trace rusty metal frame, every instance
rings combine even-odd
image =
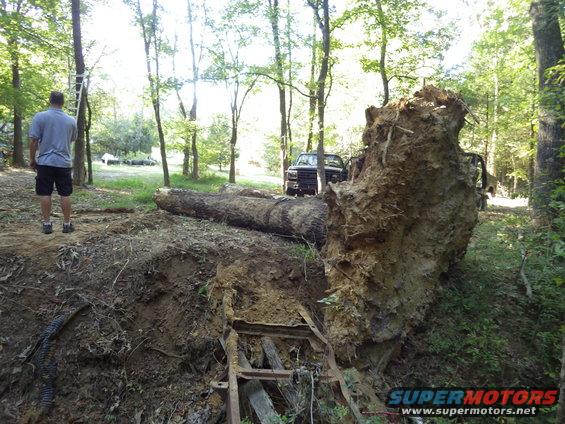
[[[268,323],[253,323],[238,319],[234,319],[225,342],[221,340],[226,352],[228,369],[227,374],[227,381],[211,381],[211,387],[222,395],[226,402],[227,424],[240,424],[241,420],[239,404],[238,378],[249,380],[284,381],[291,379],[293,375],[294,370],[283,370],[244,368],[239,365],[238,341],[239,333],[258,336],[269,336],[282,338],[303,339],[308,340],[316,352],[324,352],[328,369],[319,376],[322,381],[329,382],[337,382],[342,396],[356,421],[360,424],[364,423],[364,418],[354,401],[347,387],[344,376],[337,365],[333,348],[319,330],[305,307],[299,306],[299,313],[306,323],[292,326]]]

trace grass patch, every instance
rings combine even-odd
[[[160,174],[151,172],[134,176],[125,175],[112,178],[100,178],[96,180],[96,187],[99,188],[109,190],[109,199],[100,202],[100,207],[143,207],[150,208],[154,207],[153,200],[153,195],[156,189],[163,186],[163,180]],[[198,180],[194,180],[179,173],[170,174],[171,183],[171,187],[178,188],[195,190],[201,192],[217,192],[222,185],[229,181],[225,176],[211,173],[202,175]],[[274,191],[280,191],[280,188],[275,184],[254,181],[246,179],[238,179],[237,184],[247,187],[259,188]],[[113,168],[109,166],[110,171],[114,172]],[[85,191],[85,196],[88,196],[88,191]]]
[[[426,321],[408,342],[402,356],[402,362],[394,363],[389,373],[402,386],[515,387],[519,386],[540,387],[558,387],[561,351],[561,318],[565,311],[560,276],[565,272],[562,254],[555,247],[551,235],[533,227],[525,210],[501,208],[482,213],[464,260],[459,264],[439,293],[437,302],[432,307]],[[525,270],[533,290],[533,297],[529,299],[519,275],[521,260],[521,242],[529,254]],[[551,412],[543,418],[538,416],[537,422],[553,421]]]

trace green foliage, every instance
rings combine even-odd
[[[204,129],[200,146],[200,160],[203,165],[218,165],[220,170],[229,164],[230,154],[230,146],[231,128],[227,115],[217,114],[213,116],[212,123]]]
[[[280,171],[281,167],[280,146],[280,140],[278,136],[274,134],[270,134],[272,135],[267,136],[263,146],[263,153],[262,157],[266,165],[267,170],[273,175],[278,175]]]
[[[27,123],[34,114],[46,108],[48,104],[49,91],[56,89],[65,92],[66,85],[68,44],[68,36],[70,29],[70,23],[64,9],[60,7],[60,2],[49,0],[23,1],[8,0],[0,3],[0,64],[0,125],[10,122],[14,107],[19,110]],[[17,63],[19,70],[21,84],[19,88],[13,87],[11,66]],[[1,141],[12,141],[7,138]]]
[[[291,256],[308,261],[314,261],[317,257],[317,251],[312,247],[308,245],[302,244],[295,244],[290,248],[289,252]]]
[[[157,137],[154,122],[144,119],[139,113],[131,117],[120,117],[116,119],[105,119],[100,122],[93,128],[92,135],[92,148],[93,152],[102,154],[107,152],[118,156],[127,155],[132,152],[141,152],[146,153],[145,158],[151,151],[151,147],[157,145]]]
[[[363,27],[365,36],[361,46],[368,54],[362,55],[361,64],[364,71],[380,73],[383,69],[380,53],[382,47],[386,48],[384,70],[393,90],[394,95],[404,95],[408,93],[418,84],[420,76],[437,77],[443,73],[440,65],[443,53],[448,47],[454,34],[451,27],[442,25],[437,28],[427,28],[423,27],[424,17],[435,22],[440,21],[442,13],[434,9],[426,2],[419,0],[355,0],[353,4],[336,22],[336,26],[341,26],[353,21],[360,21]]]
[[[535,57],[532,40],[530,20],[528,14],[529,0],[513,0],[502,6],[492,6],[481,19],[483,33],[474,46],[467,71],[456,77],[457,81],[447,82],[448,86],[462,92],[464,98],[481,122],[466,126],[461,134],[461,141],[465,149],[482,154],[486,159],[489,172],[495,174],[498,179],[512,191],[516,188],[521,196],[527,196],[528,182],[530,178],[530,160],[535,155],[537,106],[537,86]]]
[[[443,288],[424,328],[423,336],[425,343],[420,349],[421,358],[430,368],[439,367],[437,373],[417,372],[412,380],[415,385],[481,385],[486,381],[493,386],[513,385],[518,381],[533,386],[554,386],[558,379],[561,335],[560,331],[561,317],[565,310],[562,293],[557,280],[565,272],[563,260],[553,249],[553,243],[546,230],[534,229],[525,213],[502,212],[501,210],[484,214],[472,240],[466,256],[447,286]],[[521,264],[521,246],[528,254],[525,271],[532,285],[533,299],[527,298],[518,272]]]

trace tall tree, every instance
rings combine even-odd
[[[42,61],[37,61],[43,51],[39,49],[49,46],[54,50],[50,60],[62,53],[57,39],[57,35],[50,26],[50,21],[59,23],[61,18],[54,2],[44,1],[6,0],[0,0],[0,36],[5,42],[4,48],[7,54],[7,61],[10,71],[10,90],[3,90],[3,98],[9,100],[11,112],[11,122],[13,126],[13,162],[15,166],[25,166],[23,132],[22,125],[26,107],[32,109],[30,94],[38,95],[39,93],[30,88],[36,86],[30,78],[39,76],[41,72],[45,73]],[[26,88],[22,87],[22,74],[25,70],[27,80],[24,84]],[[34,53],[34,63],[30,62],[27,57],[30,53]],[[43,80],[40,85],[47,82]]]
[[[85,181],[85,115],[86,95],[84,95],[85,89],[85,74],[86,70],[85,65],[82,47],[81,16],[81,5],[80,0],[71,0],[72,22],[73,45],[76,75],[76,83],[77,103],[78,112],[77,115],[77,137],[74,148],[73,181],[75,185],[84,185]]]
[[[153,0],[152,5],[152,12],[148,15],[144,14],[139,0],[135,0],[134,6],[136,17],[136,23],[140,29],[144,44],[147,76],[149,84],[151,101],[153,107],[158,136],[163,173],[164,184],[166,187],[170,186],[170,180],[166,153],[166,149],[164,133],[161,116],[161,93],[160,58],[162,51],[162,41],[160,35],[158,12],[159,7],[158,0]],[[126,3],[132,5],[132,0],[126,0]]]
[[[313,9],[315,19],[322,35],[322,54],[319,73],[317,81],[316,93],[318,112],[318,124],[317,159],[317,171],[318,193],[322,193],[325,189],[326,184],[325,169],[325,158],[324,147],[326,92],[325,88],[329,69],[330,45],[330,25],[329,4],[329,0],[308,0],[309,6]]]
[[[280,129],[280,136],[279,138],[281,173],[283,180],[283,186],[286,179],[286,171],[288,167],[288,127],[286,97],[286,90],[285,85],[281,82],[285,80],[284,69],[285,64],[281,49],[281,45],[279,23],[280,9],[278,0],[269,0],[268,3],[267,13],[271,26],[274,50],[275,52],[275,64],[277,80],[279,81],[277,85],[279,97]]]
[[[539,218],[551,218],[555,211],[550,210],[549,205],[551,193],[560,177],[564,164],[563,159],[560,155],[563,144],[563,115],[559,113],[565,103],[563,99],[565,84],[555,76],[548,75],[548,69],[557,66],[559,61],[564,57],[565,51],[558,16],[560,4],[557,0],[540,0],[532,2],[530,10],[536,54],[540,98],[539,111],[538,142],[535,168],[534,193],[532,205],[535,213]]]
[[[179,130],[180,136],[183,141],[182,146],[183,155],[182,174],[187,177],[189,174],[190,157],[191,153],[190,145],[192,138],[191,132],[188,129],[187,122],[188,116],[184,102],[180,93],[181,84],[177,78],[176,67],[176,55],[178,51],[177,46],[177,38],[175,34],[175,40],[172,52],[172,64],[174,88],[178,103],[180,116],[182,120],[175,123],[178,130]]]
[[[312,151],[314,136],[314,123],[316,116],[316,78],[317,56],[317,36],[316,38],[317,30],[317,24],[315,16],[316,12],[314,10],[313,27],[311,38],[311,50],[310,69],[309,92],[308,124],[308,133],[305,147],[305,151],[308,152]]]
[[[187,6],[189,30],[189,41],[192,63],[192,76],[193,96],[192,105],[189,114],[189,119],[195,124],[197,117],[197,103],[198,99],[197,92],[199,77],[199,70],[203,49],[203,39],[200,46],[200,53],[197,59],[196,54],[194,36],[194,25],[193,8],[191,0],[187,0]],[[197,131],[193,130],[191,137],[192,169],[191,177],[195,180],[199,178],[199,157],[197,145]],[[206,10],[205,7],[205,3],[203,3],[204,11]]]
[[[85,92],[86,113],[85,132],[86,161],[87,163],[87,183],[91,186],[93,183],[92,155],[91,150],[91,140],[92,116],[92,108],[88,96],[88,92]]]
[[[230,149],[230,159],[229,182],[234,183],[236,174],[235,165],[239,125],[244,104],[257,82],[259,75],[250,71],[250,67],[246,60],[245,50],[252,42],[258,33],[258,28],[255,24],[256,12],[259,8],[259,2],[243,0],[232,0],[224,9],[223,15],[215,22],[209,20],[208,24],[216,37],[216,41],[209,51],[212,62],[206,73],[206,78],[218,82],[223,82],[230,97],[231,126]]]
[[[451,38],[449,27],[426,30],[420,25],[414,25],[415,22],[422,22],[422,17],[425,12],[435,18],[439,18],[440,13],[431,8],[427,3],[421,0],[355,0],[352,4],[336,22],[337,27],[348,21],[358,21],[362,23],[365,35],[364,40],[361,44],[371,53],[361,58],[361,64],[364,72],[377,72],[380,77],[382,88],[382,105],[386,105],[390,101],[392,81],[399,90],[398,94],[405,94],[418,83],[418,71],[425,68],[430,68],[437,72],[437,68],[441,63],[441,56]]]

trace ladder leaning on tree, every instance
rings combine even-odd
[[[74,116],[77,121],[78,119],[79,110],[82,99],[83,92],[88,89],[89,83],[89,74],[90,73],[86,72],[82,74],[69,74],[68,84],[69,94],[69,99],[74,98],[74,100],[71,104],[70,100],[67,104],[67,109],[70,115]]]

